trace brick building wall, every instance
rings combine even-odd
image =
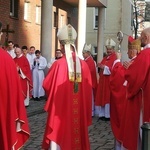
[[[9,35],[8,40],[12,40],[14,43],[19,44],[20,48],[21,47],[24,45],[28,46],[28,47],[32,46],[32,45],[36,47],[36,49],[40,49],[40,33],[41,25],[36,23],[36,5],[41,6],[41,0],[18,0],[19,4],[18,11],[18,17],[16,18],[10,16],[10,1],[12,0],[0,0],[0,20],[3,24],[3,29],[6,29],[6,26],[9,25],[10,30],[14,30],[14,33],[9,33]],[[66,11],[68,21],[65,23],[71,23],[77,30],[77,8],[75,8],[65,3],[60,0],[54,0],[53,3],[54,3],[54,7],[56,7],[56,11],[60,10],[59,9],[59,8],[65,11]],[[25,20],[24,17],[25,2],[29,2],[30,4],[30,11],[28,12],[30,17],[29,16],[30,19],[29,20]],[[53,38],[55,38],[53,45],[53,50],[54,50],[58,47],[56,38],[56,34],[58,30],[58,26],[56,27],[54,27],[53,32]],[[2,40],[1,44],[5,44],[5,41],[6,33],[3,33]],[[57,16],[58,18],[60,17],[58,16]]]
[[[30,21],[25,21],[24,18],[24,0],[19,0],[18,17],[18,18],[11,17],[10,14],[10,0],[0,0],[0,20],[3,24],[3,29],[6,28],[7,24],[8,24],[10,29],[14,30],[14,33],[9,33],[9,39],[7,40],[11,40],[15,43],[19,44],[21,48],[21,46],[26,45],[29,47],[32,45],[34,45],[38,50],[40,47],[40,24],[36,24],[35,20],[36,10],[36,5],[41,5],[40,2],[42,1],[38,0],[30,0],[30,6],[31,10],[30,15]],[[5,42],[5,39],[6,33],[3,33],[2,40],[2,44],[6,43]]]

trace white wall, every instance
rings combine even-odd
[[[117,38],[116,38],[118,31],[120,31],[122,21],[121,20],[121,4],[120,0],[111,0],[109,1],[108,2],[108,6],[106,10],[106,19],[105,34],[105,42],[106,40],[106,39],[110,37],[111,38],[116,42],[117,42]]]
[[[125,61],[123,60],[128,60],[127,52],[128,46],[128,36],[132,36],[131,23],[131,8],[132,10],[131,5],[129,1],[130,0],[122,0],[122,21],[121,30],[124,34],[124,36],[123,41],[121,47],[122,45],[122,60]]]
[[[87,26],[86,31],[86,43],[91,44],[94,46],[97,46],[97,30],[94,30],[93,27],[94,17],[93,19],[94,15],[94,8],[92,7],[88,7],[87,10],[87,18],[86,22]]]
[[[131,5],[129,1],[127,0],[108,0],[107,2],[105,26],[104,27],[104,40],[105,42],[108,37],[112,38],[118,45],[117,34],[120,30],[121,31],[124,33],[124,38],[121,46],[122,50],[122,57],[123,61],[127,59],[127,48],[128,40],[127,42],[128,35],[131,35]],[[93,8],[87,8],[87,22],[86,37],[86,41],[87,43],[91,43],[94,46],[98,45],[97,44],[97,30],[94,30],[93,27],[93,19],[94,13]],[[104,45],[106,43],[100,43]],[[101,51],[105,51],[105,47],[104,49]],[[116,50],[118,47],[119,46],[116,46]]]

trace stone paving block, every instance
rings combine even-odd
[[[45,100],[42,100],[38,102],[36,101],[31,100],[30,102],[30,106],[27,109],[28,118],[30,126],[30,129],[31,133],[30,138],[21,150],[41,150],[41,145],[43,138],[45,127],[46,122],[47,114],[43,109],[45,104]],[[98,118],[97,116],[92,118],[92,124],[89,128],[89,137],[91,150],[114,150],[114,137],[112,133],[110,125],[110,121],[103,121],[99,120],[98,122]]]

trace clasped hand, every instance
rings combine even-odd
[[[131,64],[133,63],[131,62],[126,61],[122,63],[124,64],[123,65],[125,69],[128,69]]]

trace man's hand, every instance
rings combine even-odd
[[[125,69],[128,69],[131,64],[133,63],[131,62],[126,61],[122,63],[124,64],[123,65]]]
[[[101,64],[98,64],[98,66],[100,69],[104,69],[105,65]]]
[[[17,65],[17,71],[21,70],[20,69],[19,65],[18,67]]]
[[[116,55],[117,59],[121,60],[121,53],[120,52],[116,52]]]

